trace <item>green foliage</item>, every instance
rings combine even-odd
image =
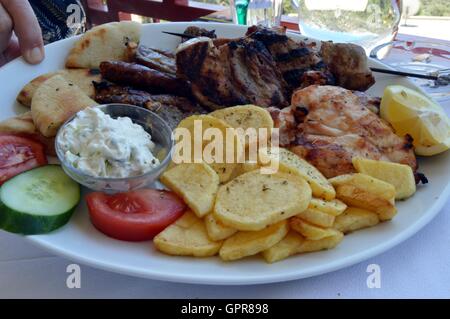
[[[421,0],[421,6],[418,15],[427,16],[450,16],[450,4],[449,0]]]

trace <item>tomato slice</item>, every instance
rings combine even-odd
[[[183,213],[186,207],[183,201],[173,193],[168,191],[151,189],[141,189],[133,191],[109,195],[99,192],[94,192],[87,195],[86,198],[91,220],[94,226],[103,233],[114,238],[127,241],[142,241],[151,239],[180,217]]]
[[[25,137],[7,134],[0,134],[0,186],[9,179],[23,172],[39,166],[46,165],[47,163],[47,159],[44,152],[44,147],[42,144]]]

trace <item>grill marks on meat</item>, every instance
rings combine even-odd
[[[205,113],[207,111],[189,99],[184,97],[162,94],[154,95],[144,91],[134,89],[130,87],[124,87],[105,82],[94,82],[94,86],[96,90],[95,101],[101,104],[116,103],[129,104],[147,108],[161,116],[169,125],[173,129],[177,126],[182,119],[192,115]]]
[[[271,105],[288,106],[286,84],[278,71],[271,55],[261,42],[246,38],[232,40],[225,44],[216,47],[209,41],[201,41],[190,45],[177,53],[177,75],[191,82],[193,95],[197,98],[200,103],[214,109],[240,104],[254,104],[266,107]]]
[[[306,72],[315,71],[323,74],[319,77],[324,80],[324,84],[333,84],[334,80],[333,75],[327,71],[326,66],[317,51],[311,48],[304,42],[297,42],[286,36],[284,28],[276,29],[269,29],[259,26],[253,26],[248,29],[247,34],[250,38],[254,39],[264,44],[264,45],[273,57],[277,67],[279,69],[288,85],[288,89],[291,91],[303,86],[304,80],[303,76]]]
[[[367,65],[367,59],[362,48],[354,45],[325,43],[321,46],[321,51],[317,50],[314,45],[303,42],[297,42],[286,36],[285,29],[269,29],[261,27],[249,27],[246,37],[219,42],[193,40],[176,54],[177,75],[191,83],[193,94],[201,104],[213,109],[235,105],[251,103],[264,107],[275,106],[280,108],[286,106],[291,94],[295,89],[317,84],[323,85],[338,84],[344,87],[355,90],[365,90],[374,83],[373,75]]]
[[[276,126],[280,127],[280,145],[288,147],[295,153],[304,158],[319,169],[328,178],[354,172],[352,157],[357,156],[378,160],[384,160],[409,165],[416,172],[417,162],[411,144],[410,137],[400,137],[396,135],[391,127],[368,108],[366,102],[370,99],[364,99],[348,90],[339,87],[314,85],[297,91],[293,94],[291,107],[279,111],[271,110]]]
[[[189,84],[173,75],[161,72],[142,65],[118,61],[105,61],[100,64],[100,71],[104,79],[122,85],[135,87],[152,93],[167,93],[182,96],[190,96],[190,89]]]
[[[280,79],[280,74],[276,68],[271,55],[263,46],[261,42],[248,39],[242,39],[242,40],[230,42],[228,45],[231,57],[230,62],[232,80],[241,97],[248,93],[248,98],[250,103],[258,105],[282,105],[287,102],[285,97],[287,93],[283,81],[274,81],[274,79]]]

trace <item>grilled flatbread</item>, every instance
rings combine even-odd
[[[66,120],[79,111],[87,107],[97,105],[95,101],[91,99],[77,86],[67,82],[61,75],[55,75],[43,83],[36,91],[33,98],[31,106],[31,112],[34,123],[40,132],[47,137],[52,137],[56,135],[58,129]]]
[[[66,67],[71,68],[98,68],[100,63],[107,60],[122,61],[127,61],[129,57],[127,43],[132,42],[138,43],[140,39],[141,27],[139,23],[128,21],[114,22],[95,27],[82,36],[75,44],[70,52],[66,62]]]
[[[55,72],[51,72],[37,77],[27,84],[23,88],[20,92],[17,97],[17,101],[23,105],[31,108],[31,102],[35,92],[39,86],[47,80],[55,75],[61,75],[66,81],[75,85],[79,87],[83,92],[90,97],[93,97],[95,94],[95,90],[93,86],[92,81],[101,81],[101,76],[99,72],[93,69],[63,69]]]

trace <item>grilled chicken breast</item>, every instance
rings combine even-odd
[[[352,161],[353,156],[360,156],[365,158],[395,162],[409,165],[416,172],[417,164],[413,149],[411,137],[400,137],[395,134],[392,127],[380,118],[373,111],[373,100],[343,88],[332,86],[321,86],[313,85],[295,92],[292,97],[291,106],[282,110],[270,109],[276,126],[280,128],[280,145],[288,147],[295,153],[307,160],[316,167],[328,178],[354,172]]]

